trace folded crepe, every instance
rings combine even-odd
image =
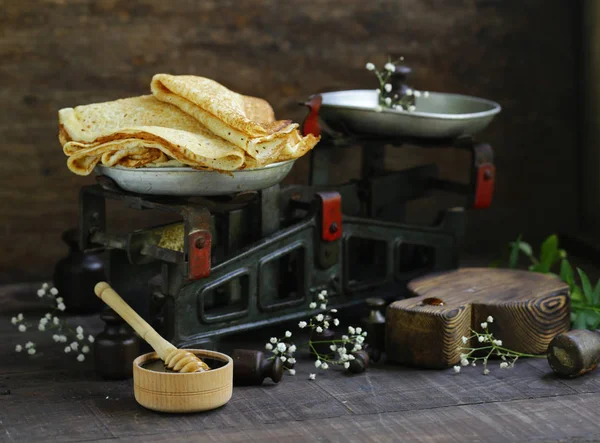
[[[59,110],[59,140],[68,159],[67,164],[71,171],[80,175],[89,175],[98,163],[108,166],[140,167],[186,165],[194,168],[224,171],[258,167],[270,163],[299,157],[315,146],[318,141],[314,136],[302,137],[297,129],[298,125],[287,121],[276,121],[273,110],[266,100],[238,94],[211,80],[200,77],[159,74],[154,77],[151,86],[153,94]]]

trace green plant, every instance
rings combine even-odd
[[[571,297],[571,321],[574,329],[597,329],[600,325],[600,280],[593,287],[585,271],[577,267],[578,282],[573,268],[567,258],[567,252],[559,247],[558,235],[553,234],[546,238],[541,244],[539,257],[536,257],[532,246],[528,243],[523,241],[521,235],[514,241],[509,243],[507,267],[512,269],[519,267],[519,259],[524,256],[529,260],[528,270],[534,272],[556,275],[569,285]],[[497,267],[502,264],[502,260],[497,260],[491,266]]]

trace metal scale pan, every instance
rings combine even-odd
[[[206,196],[229,195],[247,191],[254,191],[264,189],[281,182],[288,175],[296,159],[270,164],[261,168],[232,171],[230,173],[196,170],[189,167],[137,168],[95,166],[95,172],[99,175],[103,175],[109,177],[123,190],[135,193],[151,195],[176,196]]]
[[[416,110],[412,112],[385,108],[378,111],[378,95],[376,90],[351,90],[320,93],[322,100],[318,116],[331,128],[346,134],[388,137],[455,138],[466,135],[473,135],[484,129],[501,110],[500,105],[490,100],[457,94],[430,92],[427,98],[423,96],[416,98]]]

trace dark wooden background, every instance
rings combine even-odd
[[[267,98],[280,118],[303,119],[304,111],[296,102],[315,92],[337,89],[375,87],[372,75],[363,68],[367,60],[381,64],[387,55],[403,55],[414,70],[413,85],[419,89],[470,94],[499,101],[504,110],[481,137],[495,146],[498,175],[495,200],[492,209],[470,213],[466,251],[477,253],[493,251],[522,232],[532,241],[557,230],[575,230],[578,218],[577,179],[578,60],[579,2],[560,0],[366,0],[238,0],[144,0],[0,0],[0,283],[50,277],[55,261],[67,252],[59,237],[62,231],[76,224],[78,188],[94,180],[69,173],[57,139],[57,112],[60,108],[148,93],[151,76],[158,72],[208,76],[239,92]],[[450,152],[438,152],[443,171],[448,176],[465,174],[464,157]],[[391,151],[393,167],[400,168],[424,159],[425,154],[416,149]],[[335,155],[336,171],[352,174],[357,165],[356,152],[346,150]],[[306,173],[307,158],[299,162],[287,181],[303,181]]]

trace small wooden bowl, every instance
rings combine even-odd
[[[134,360],[133,367],[134,395],[137,402],[141,405],[149,409],[162,412],[185,413],[205,411],[217,408],[227,403],[232,396],[233,382],[233,360],[227,355],[209,350],[187,349],[203,359],[213,359],[225,362],[224,366],[204,372],[186,373],[159,372],[142,367],[142,365],[159,358],[155,352],[142,355]]]

